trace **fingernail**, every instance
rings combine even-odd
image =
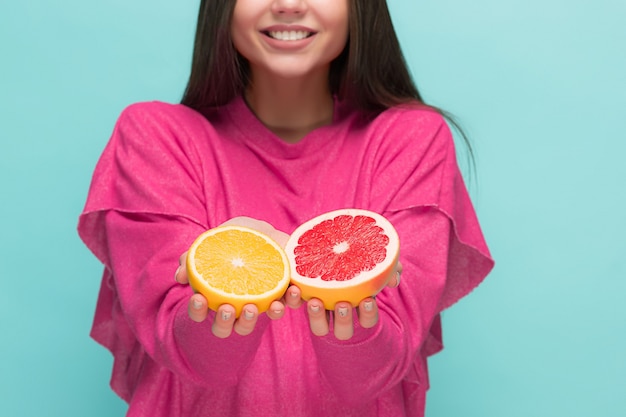
[[[344,307],[340,307],[342,308],[338,308],[338,312],[339,316],[344,317],[346,317],[348,313],[348,309]]]
[[[179,283],[177,277],[179,270],[180,272],[181,266],[179,266],[176,270],[174,276],[175,281],[178,283]]]
[[[296,291],[291,291],[290,294],[291,297],[296,298],[298,297],[298,292]]]
[[[401,274],[398,270],[396,273],[396,286],[397,288],[400,284],[401,278]]]
[[[222,319],[225,321],[229,320],[231,316],[231,312],[227,311],[223,312],[222,313]]]
[[[310,310],[314,312],[318,312],[320,309],[319,305],[311,305],[310,308]]]
[[[196,309],[200,309],[202,305],[203,304],[199,301],[195,299],[192,302],[193,308]]]
[[[250,319],[254,318],[254,313],[248,310],[244,310],[244,315],[246,319]]]
[[[274,312],[274,313],[278,315],[282,313],[282,310],[280,309],[276,309],[272,311]]]
[[[371,301],[368,301],[364,302],[363,306],[366,311],[372,311],[373,307],[373,302]]]

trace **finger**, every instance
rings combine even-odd
[[[401,275],[397,270],[396,272],[392,277],[387,284],[388,287],[391,288],[397,288],[400,284],[401,279]]]
[[[206,298],[200,294],[194,294],[190,299],[188,307],[188,314],[191,319],[196,322],[203,322],[206,318],[208,314],[208,310]]]
[[[349,303],[341,302],[336,304],[334,312],[334,322],[333,320],[334,329],[333,329],[335,337],[339,340],[348,340],[353,336],[354,332],[353,317],[352,318],[353,310],[352,306]]]
[[[297,286],[293,285],[288,288],[288,289],[285,295],[284,299],[287,306],[293,309],[297,309],[302,305],[303,301],[301,298],[301,291]]]
[[[174,278],[177,283],[180,284],[182,284],[181,283],[178,276],[181,270],[181,266],[179,265],[176,270],[174,274]]]
[[[187,273],[186,266],[186,262],[187,252],[184,252],[179,258],[179,265],[175,273],[175,280],[180,284],[181,284],[185,285],[189,283]]]
[[[310,327],[312,333],[317,336],[326,336],[329,332],[328,316],[322,302],[317,299],[312,299],[308,301],[307,305]]]
[[[376,302],[373,298],[367,298],[362,300],[359,306],[358,310],[359,324],[364,328],[372,328],[377,324],[379,316],[378,315],[378,310]]]
[[[179,284],[183,285],[187,285],[189,282],[187,274],[186,268],[183,264],[176,269],[174,276],[175,281]]]
[[[215,336],[220,338],[224,338],[228,337],[232,333],[233,327],[235,320],[235,311],[233,306],[225,304],[219,307],[216,313],[215,319],[212,326],[212,332]]]
[[[235,322],[233,328],[236,333],[243,336],[249,335],[253,331],[257,321],[258,317],[258,311],[257,307],[253,303],[248,305],[244,306],[242,312],[240,316]]]
[[[396,271],[392,278],[388,282],[387,286],[391,288],[395,288],[399,286],[400,285],[402,270],[403,272],[403,267],[401,263],[399,261],[396,267]]]
[[[283,303],[279,301],[273,301],[270,306],[270,307],[266,313],[266,314],[270,319],[275,320],[279,319],[283,317],[285,312],[285,307]]]

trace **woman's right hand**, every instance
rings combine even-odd
[[[218,307],[212,327],[212,333],[217,337],[226,338],[234,331],[240,335],[248,335],[254,330],[259,314],[257,307],[253,304],[245,305],[239,318],[235,317],[235,308],[227,303]],[[284,247],[289,235],[276,229],[268,223],[247,217],[236,217],[222,224],[233,224],[253,228],[271,237]],[[190,299],[188,305],[188,314],[193,321],[202,322],[208,318],[208,302],[202,294],[194,293]],[[189,281],[186,268],[187,251],[179,257],[179,266],[175,274],[175,279],[179,284],[188,285]],[[281,301],[274,301],[270,306],[269,310],[265,313],[270,319],[274,320],[282,318],[285,312],[285,304]]]

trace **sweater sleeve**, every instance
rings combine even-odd
[[[362,397],[375,397],[403,381],[428,385],[424,358],[442,348],[438,314],[465,295],[478,285],[493,267],[493,263],[479,227],[477,219],[457,166],[452,136],[442,118],[432,111],[406,112],[379,128],[381,136],[386,138],[373,153],[377,156],[370,186],[370,208],[385,215],[398,230],[401,244],[400,259],[403,265],[402,282],[397,289],[386,288],[376,297],[380,312],[378,325],[370,329],[361,329],[355,319],[355,336],[347,341],[338,341],[331,335],[314,340],[321,373],[329,385],[348,402],[360,403]]]
[[[234,385],[253,357],[260,342],[262,331],[269,323],[261,316],[254,333],[244,338],[235,335],[227,340],[215,338],[210,329],[214,313],[204,323],[195,323],[187,316],[187,305],[192,292],[189,286],[178,285],[173,278],[180,256],[200,233],[213,225],[208,225],[201,166],[203,162],[193,144],[193,135],[206,135],[208,130],[201,118],[190,110],[159,103],[146,103],[132,106],[123,112],[96,167],[85,208],[79,220],[78,231],[83,241],[104,265],[105,270],[91,335],[112,352],[115,359],[112,387],[126,400],[132,391],[133,380],[132,369],[141,369],[139,363],[145,355],[186,379],[199,384]]]

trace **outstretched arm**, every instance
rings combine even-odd
[[[180,253],[202,230],[196,225],[180,219],[108,211],[105,216],[105,236],[108,243],[109,261],[108,267],[113,273],[115,288],[124,317],[137,340],[150,357],[185,378],[204,385],[236,385],[240,377],[254,357],[270,318],[258,314],[252,309],[254,326],[241,325],[242,333],[249,329],[245,337],[236,333],[225,339],[215,335],[215,328],[232,326],[234,314],[225,321],[223,311],[218,315],[205,309],[208,319],[198,323],[191,319],[188,313],[188,306],[194,298],[190,287],[177,284],[172,275],[178,264],[176,253]]]
[[[352,324],[354,332],[350,339],[342,340],[336,336],[337,330],[324,336],[312,339],[317,354],[320,371],[329,385],[347,402],[358,404],[363,397],[375,397],[396,384],[412,372],[431,325],[438,312],[438,306],[445,285],[447,270],[447,251],[450,229],[449,219],[441,213],[435,210],[425,213],[404,213],[391,218],[397,226],[401,241],[407,243],[400,248],[403,265],[402,282],[397,289],[386,288],[376,297],[373,311],[377,311],[378,319],[372,327],[361,325],[364,308],[362,303],[358,312],[349,308],[346,316],[334,312],[333,325],[347,328]],[[309,302],[309,316],[318,312],[311,312]]]

